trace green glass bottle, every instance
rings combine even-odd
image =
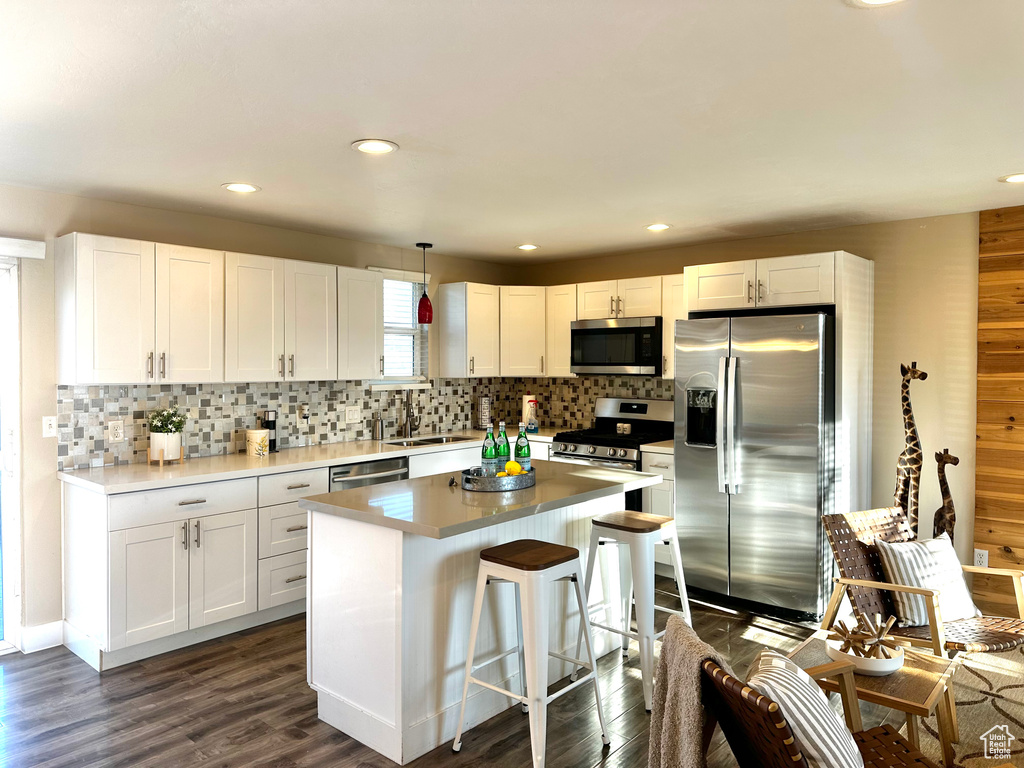
[[[496,441],[496,445],[499,467],[498,471],[505,471],[505,465],[511,458],[511,448],[509,444],[504,421],[499,421],[499,429]]]
[[[525,472],[531,470],[531,452],[526,430],[526,424],[520,421],[519,428],[519,433],[516,441],[515,450],[515,459],[520,465]]]
[[[481,467],[484,476],[494,477],[497,474],[499,461],[498,456],[495,437],[493,431],[493,425],[488,422],[486,436],[483,445],[481,457]]]

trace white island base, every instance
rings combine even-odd
[[[624,494],[614,494],[441,538],[433,538],[327,512],[310,511],[310,557],[307,587],[307,672],[309,685],[317,691],[319,718],[401,765],[407,763],[454,738],[461,698],[480,549],[517,539],[534,538],[579,548],[584,567],[590,535],[590,517],[624,509]],[[476,657],[479,662],[516,646],[514,588],[510,583],[489,586],[479,631]],[[568,582],[555,586],[550,605],[551,649],[573,656],[578,632],[578,612]],[[518,703],[487,689],[471,687],[466,710],[467,729]],[[517,659],[512,655],[476,673],[480,678],[513,691],[520,691]],[[595,653],[599,656],[619,648],[619,637],[595,630]],[[618,560],[613,551],[601,559],[605,584],[617,584]],[[551,658],[548,677],[551,683],[571,673],[567,663]],[[590,606],[602,602],[597,578]],[[645,475],[639,485],[657,483],[661,477]],[[314,497],[318,502],[342,494]],[[603,619],[618,621],[617,613]]]

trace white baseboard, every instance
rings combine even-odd
[[[21,651],[26,654],[62,645],[63,641],[63,621],[58,620],[44,624],[32,626],[22,626],[21,631]]]

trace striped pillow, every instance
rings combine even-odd
[[[876,544],[884,572],[889,582],[901,585],[939,590],[938,603],[942,622],[982,615],[973,602],[965,582],[961,565],[946,532],[931,540],[890,543],[878,540]],[[927,602],[924,596],[898,592],[892,592],[900,626],[928,626]]]
[[[775,702],[792,730],[798,747],[811,768],[864,768],[864,760],[843,720],[830,706],[827,696],[810,676],[792,661],[773,651],[764,648],[756,658],[747,673],[747,685]]]

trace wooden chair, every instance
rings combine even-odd
[[[741,768],[807,768],[808,763],[796,745],[792,731],[778,705],[768,697],[758,693],[741,681],[729,675],[710,659],[702,663],[702,701],[707,715],[704,730],[704,751],[708,749],[716,723],[720,726]],[[936,764],[926,758],[890,726],[886,725],[863,731],[852,676],[853,664],[849,662],[837,662],[806,670],[815,680],[838,675],[848,725],[852,722],[851,731],[867,768],[898,768],[902,766],[915,766],[919,768],[937,768]]]
[[[858,621],[879,614],[886,616],[896,615],[891,592],[904,592],[925,596],[930,622],[927,626],[892,628],[891,633],[909,645],[931,648],[937,656],[947,652],[983,652],[1007,650],[1024,644],[1024,571],[1016,570],[962,566],[964,572],[1009,578],[1013,581],[1018,613],[1018,618],[984,616],[942,622],[936,591],[887,583],[874,542],[878,540],[897,542],[913,540],[914,536],[901,508],[895,507],[840,514],[825,515],[822,519],[840,574],[821,625],[828,630],[836,620],[844,595],[848,595]]]

